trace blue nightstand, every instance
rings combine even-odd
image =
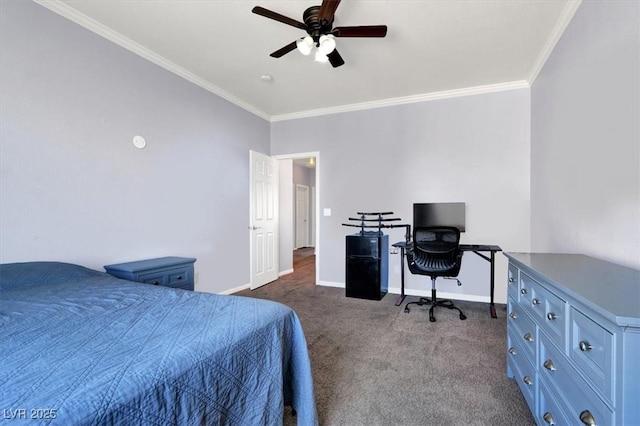
[[[194,268],[195,258],[173,257],[158,258],[103,266],[107,273],[122,279],[139,282],[194,291]]]

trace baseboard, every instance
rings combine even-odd
[[[318,281],[317,285],[327,286],[328,287],[345,288],[345,284],[343,283],[338,282],[322,281]]]
[[[458,293],[439,292],[437,294],[438,298],[475,302],[490,303],[490,297],[488,296],[475,295]],[[405,296],[424,297],[431,297],[431,290],[425,290],[405,289]],[[316,285],[345,289],[345,283],[328,281],[318,281]],[[250,288],[250,284],[244,285],[218,294],[232,294]],[[387,293],[398,295],[400,294],[400,287],[390,287]],[[291,272],[285,271],[279,274],[284,275]]]
[[[294,269],[292,268],[287,270],[279,272],[278,276],[280,277],[286,275],[290,274],[294,272]]]
[[[245,290],[250,289],[251,286],[249,282],[248,284],[231,289],[218,293],[218,294],[225,295],[229,295]]]

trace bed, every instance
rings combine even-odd
[[[305,338],[296,313],[280,303],[244,297],[206,294],[131,282],[76,265],[56,262],[30,262],[0,265],[0,411],[0,422],[26,419],[44,424],[209,425],[275,425],[283,423],[284,405],[293,407],[300,425],[317,425],[311,370]]]

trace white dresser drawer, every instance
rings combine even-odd
[[[569,355],[576,365],[608,400],[612,400],[612,375],[614,346],[613,335],[608,331],[587,317],[579,311],[573,308],[570,313],[571,327],[571,334]]]
[[[563,402],[558,402],[557,396],[553,396],[556,394],[550,390],[553,389],[557,389],[556,387],[547,385],[544,377],[540,377],[538,383],[539,395],[539,407],[535,417],[538,424],[559,425],[569,425],[576,422],[571,422],[564,416],[568,411],[568,409]]]
[[[525,273],[520,271],[520,303],[524,309],[531,314],[535,322],[541,326],[556,343],[560,348],[564,345],[566,336],[567,312],[567,307],[566,302]]]
[[[548,290],[539,284],[534,290],[534,298],[537,302],[532,301],[532,308],[536,313],[540,319],[539,323],[542,330],[544,330],[553,341],[560,347],[564,347],[566,340],[566,327],[568,315],[567,314],[568,309],[565,301]]]
[[[522,305],[527,307],[531,306],[533,295],[534,286],[538,285],[537,282],[524,272],[520,271],[519,288],[519,301]]]
[[[536,327],[534,323],[527,313],[522,309],[520,304],[514,302],[512,298],[508,298],[508,328],[514,340],[521,346],[523,351],[534,366],[536,362],[536,342],[537,338]]]
[[[507,285],[507,295],[513,297],[517,302],[519,298],[519,271],[513,264],[509,264],[508,268]]]
[[[514,375],[514,379],[524,396],[529,407],[535,407],[535,397],[537,390],[537,378],[534,367],[531,366],[528,361],[524,360],[517,361],[514,357],[509,357],[507,361],[508,366]]]
[[[571,365],[569,360],[555,347],[544,333],[540,333],[540,356],[538,368],[540,379],[545,381],[558,402],[565,401],[567,408],[565,414],[573,424],[580,424],[580,414],[587,410],[595,420],[597,425],[612,425],[614,421],[613,412],[589,384],[584,381]]]
[[[507,348],[508,346],[507,355],[508,359],[512,359],[516,362],[522,364],[526,363],[530,365],[526,370],[534,370],[536,363],[535,355],[532,357],[529,350],[525,347],[526,343],[521,336],[515,333],[514,330],[510,329],[507,336]]]

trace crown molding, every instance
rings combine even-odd
[[[583,0],[569,0],[565,6],[553,30],[549,36],[544,47],[541,52],[527,80],[531,86],[532,85],[560,39],[576,12]]]
[[[422,102],[474,95],[491,93],[518,89],[529,88],[530,86],[528,82],[524,80],[488,85],[430,93],[393,98],[376,101],[358,103],[327,108],[311,110],[272,116],[270,121],[275,122],[326,115],[363,110]]]
[[[422,94],[337,106],[277,115],[272,116],[192,73],[143,46],[72,8],[59,0],[32,0],[36,3],[99,35],[202,88],[253,114],[270,122],[275,122],[378,108],[444,99],[526,88],[530,88],[583,0],[569,0],[546,43],[533,68],[528,79],[496,84]]]
[[[56,0],[32,0],[36,3],[60,15],[85,28],[126,49],[175,74],[194,84],[268,121],[272,118],[267,114],[235,96],[212,84],[152,51],[104,25],[81,13],[66,4]]]

